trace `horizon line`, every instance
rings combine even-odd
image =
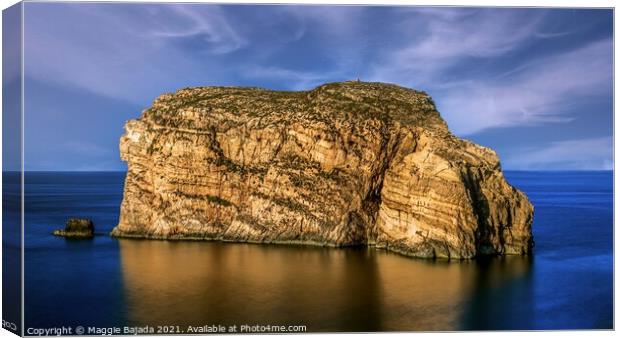
[[[613,169],[502,169],[501,172],[612,172],[615,170]],[[23,173],[126,173],[128,170],[24,170]],[[19,173],[23,171],[17,170],[2,170],[3,173]]]

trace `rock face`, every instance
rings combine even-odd
[[[158,97],[139,119],[128,121],[120,144],[121,156],[128,166],[119,225],[111,232],[114,236],[165,239],[187,239],[269,243],[294,243],[333,246],[370,245],[417,257],[471,258],[483,254],[528,254],[533,246],[531,228],[533,209],[526,196],[505,181],[496,152],[452,136],[428,94],[390,84],[355,82],[327,84],[305,92],[276,92],[257,88],[213,87],[191,88]]]
[[[87,219],[80,219],[72,218],[66,222],[64,230],[54,230],[53,235],[57,236],[77,238],[92,238],[94,235],[94,225],[92,221]]]

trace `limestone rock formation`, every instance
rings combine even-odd
[[[53,230],[53,235],[58,236],[74,238],[90,238],[94,237],[94,225],[92,221],[87,219],[82,219],[70,218],[66,223],[64,229]]]
[[[425,93],[389,84],[356,82],[324,84],[311,91],[283,92],[257,88],[215,87],[188,88],[158,97],[139,119],[128,121],[120,144],[121,156],[128,166],[119,225],[111,232],[114,236],[165,239],[187,239],[266,243],[294,243],[333,246],[370,245],[417,257],[471,258],[481,254],[528,254],[533,246],[531,230],[533,207],[523,193],[508,184],[503,176],[497,155],[492,150],[458,138],[451,134],[430,97]]]

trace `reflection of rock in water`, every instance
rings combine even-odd
[[[468,261],[458,263],[442,261],[403,260],[391,254],[386,254],[378,265],[382,284],[384,289],[390,291],[385,293],[382,306],[387,309],[383,326],[392,330],[454,330],[458,325],[457,321],[462,309],[462,300],[472,287],[472,283],[476,272],[474,265]]]
[[[535,297],[533,290],[532,269],[533,257],[505,257],[494,259],[483,259],[477,261],[477,271],[474,286],[469,295],[467,303],[467,311],[464,311],[459,330],[516,330],[526,328],[534,328],[534,318],[532,318]]]
[[[309,331],[447,330],[458,328],[463,302],[475,288],[477,268],[474,262],[454,263],[413,260],[379,251],[363,249],[346,249],[338,250],[309,247],[265,246],[240,244],[230,245],[215,243],[119,240],[129,315],[133,325],[177,324],[181,325],[234,324],[307,325]]]

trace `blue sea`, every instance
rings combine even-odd
[[[486,330],[613,329],[613,172],[508,172],[504,173],[509,182],[526,193],[535,207],[533,230],[536,246],[532,257],[489,258],[470,261],[454,261],[414,259],[383,251],[365,248],[333,249],[316,247],[240,244],[209,242],[181,242],[117,239],[106,236],[118,221],[125,173],[96,172],[82,173],[27,173],[25,189],[25,328],[41,328],[63,326],[105,327],[174,325],[179,332],[185,332],[190,325],[304,325],[311,332]],[[71,217],[93,218],[98,235],[92,240],[71,240],[52,236],[51,232]]]

